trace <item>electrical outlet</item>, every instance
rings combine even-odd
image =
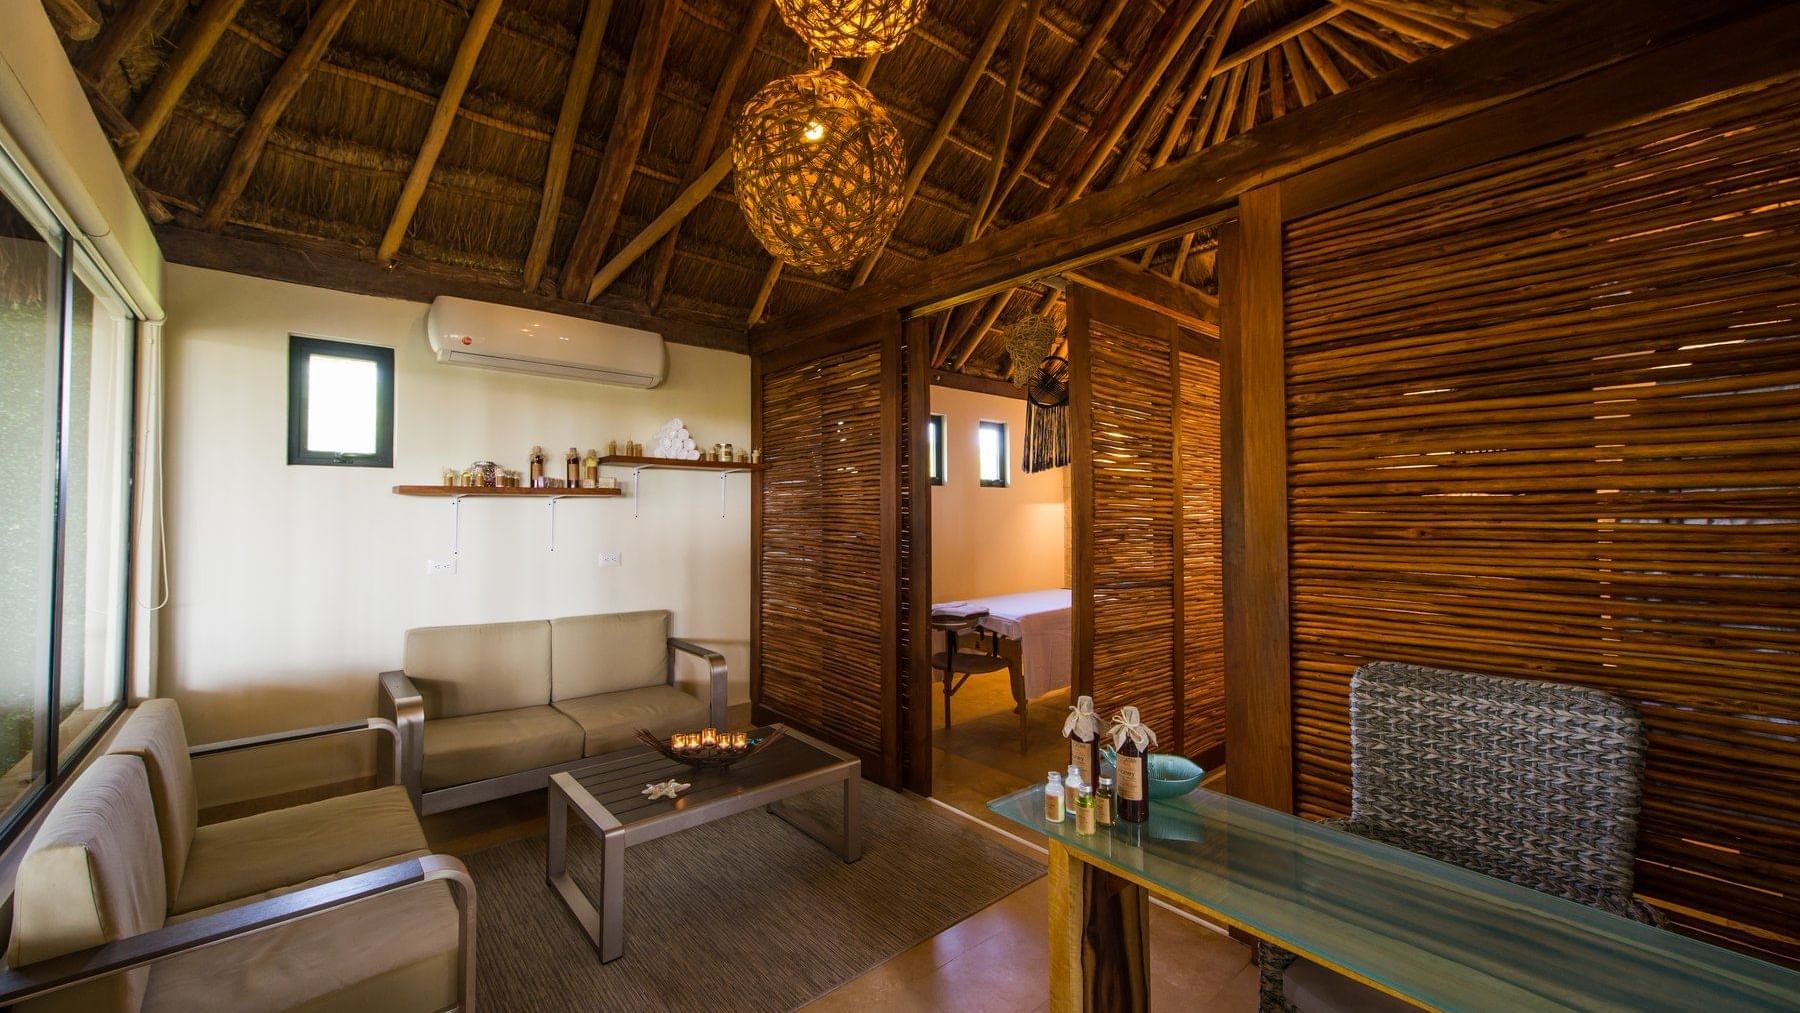
[[[455,575],[457,571],[457,561],[455,557],[441,559],[427,559],[426,572],[428,576],[441,575]]]
[[[599,555],[599,567],[617,567],[622,565],[622,554],[618,551],[602,551]]]

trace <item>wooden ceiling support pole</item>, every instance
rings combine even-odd
[[[1298,41],[1309,62],[1335,95],[1349,89],[1349,85],[1329,54],[1321,44],[1309,35],[1301,37]]]
[[[1336,6],[1350,10],[1406,37],[1426,43],[1437,48],[1448,48],[1464,40],[1460,36],[1434,28],[1407,16],[1398,14],[1368,0],[1332,0]]]
[[[356,5],[357,0],[322,0],[301,36],[274,75],[240,134],[237,144],[201,219],[202,228],[217,232],[228,219],[232,209],[248,184],[270,135],[287,108],[323,57],[331,42]]]
[[[1307,67],[1307,61],[1298,43],[1290,41],[1282,49],[1285,60],[1292,74],[1295,94],[1298,100],[1299,107],[1304,108],[1317,100],[1319,89],[1315,88]]]
[[[991,300],[986,309],[972,330],[966,343],[954,359],[953,368],[959,370],[963,368],[981,343],[984,336],[996,323],[1010,302],[1015,289],[1000,295]]]
[[[1412,62],[1427,55],[1428,51],[1403,38],[1384,31],[1372,21],[1365,24],[1361,16],[1347,16],[1333,21],[1333,28],[1376,47],[1404,62]]]
[[[1364,52],[1350,39],[1330,26],[1323,26],[1312,33],[1314,37],[1341,58],[1367,77],[1373,78],[1384,72],[1382,68]]]
[[[682,190],[686,190],[707,173],[725,124],[738,107],[736,99],[739,84],[766,26],[773,0],[754,0],[745,17],[703,118],[694,149],[682,180]],[[672,266],[682,222],[677,221],[660,243],[652,268],[646,299],[653,310],[660,305]]]
[[[569,170],[586,104],[590,96],[613,0],[588,0],[551,144],[538,215],[522,275],[524,291],[535,291],[541,279],[553,246]]]
[[[990,23],[987,33],[970,59],[961,81],[949,100],[933,131],[918,154],[914,156],[902,189],[902,216],[962,113],[1019,8],[1023,0],[1002,0],[1002,5]],[[879,260],[887,242],[886,236],[859,264],[853,278],[852,287],[859,287],[866,282]]]
[[[668,46],[680,12],[680,0],[646,0],[603,156],[587,208],[563,268],[560,289],[562,298],[581,302],[592,282],[616,223],[649,121]]]
[[[424,137],[378,249],[377,262],[389,263],[398,251],[406,232],[429,183],[429,179],[453,125],[477,61],[500,8],[501,0],[477,0]]]
[[[113,17],[106,22],[90,47],[83,55],[77,68],[85,77],[96,85],[104,85],[117,68],[118,61],[137,40],[154,19],[161,7],[163,0],[127,0]]]
[[[211,54],[243,4],[245,0],[207,0],[192,17],[169,61],[133,112],[132,122],[138,137],[120,153],[121,165],[127,173],[133,173],[175,109],[188,86]]]
[[[1043,0],[1030,0],[1026,16],[1017,28],[1018,37],[1008,54],[1011,66],[1001,118],[996,137],[995,151],[984,179],[982,190],[966,224],[964,242],[971,241],[978,237],[997,190],[1006,162],[1025,67],[1029,60],[1030,48]]]
[[[94,0],[42,0],[45,10],[60,33],[70,40],[79,41],[93,38],[101,31],[101,19],[98,7]]]
[[[683,219],[715,189],[732,170],[732,153],[728,150],[719,153],[709,167],[700,176],[689,184],[663,212],[632,239],[597,272],[586,293],[585,301],[592,302],[628,268],[666,236],[671,235]]]
[[[1344,11],[1340,6],[1328,5],[1283,26],[1254,42],[1220,60],[1215,72],[1222,73],[1248,63],[1290,40],[1300,37],[1315,28],[1342,15]]]

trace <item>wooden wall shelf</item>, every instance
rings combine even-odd
[[[442,497],[536,497],[540,498],[559,497],[616,497],[625,495],[623,489],[555,488],[446,486],[440,485],[396,485],[392,490],[395,494],[413,496]]]
[[[599,458],[599,464],[628,467],[685,470],[754,472],[764,470],[767,466],[762,463],[744,463],[635,456],[619,455],[606,455]]]

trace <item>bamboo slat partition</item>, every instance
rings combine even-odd
[[[1079,284],[1071,287],[1070,347],[1075,376],[1072,392],[1076,537],[1074,573],[1077,681],[1105,715],[1132,704],[1157,733],[1161,750],[1218,759],[1223,745],[1222,618],[1220,594],[1218,371],[1216,344],[1179,328],[1173,318]]]
[[[1800,485],[1800,85],[1794,80],[1660,114],[1289,220],[1283,233],[1295,799],[1302,815],[1343,816],[1349,806],[1347,679],[1361,662],[1380,659],[1590,685],[1623,694],[1641,708],[1650,734],[1637,887],[1683,930],[1778,959],[1800,958]]]
[[[759,437],[764,461],[756,535],[758,611],[754,703],[779,719],[797,721],[864,757],[868,776],[877,777],[885,747],[883,675],[893,641],[885,638],[882,579],[883,349],[877,344],[797,364],[759,370]]]

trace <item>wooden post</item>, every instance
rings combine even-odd
[[[1288,812],[1293,807],[1291,686],[1289,661],[1288,508],[1280,188],[1276,185],[1249,191],[1240,199],[1240,219],[1223,227],[1221,247],[1221,424],[1222,518],[1227,785],[1230,794]]]
[[[1070,289],[1065,333],[1070,371],[1070,398],[1067,410],[1070,440],[1072,613],[1071,620],[1071,693],[1074,697],[1093,693],[1094,634],[1093,601],[1094,588],[1093,493],[1091,334],[1093,291],[1079,284]]]
[[[1059,842],[1051,840],[1048,859],[1050,1004],[1051,1013],[1147,1013],[1149,1007],[1148,892],[1142,887],[1086,863]]]
[[[902,729],[903,783],[908,790],[928,797],[932,789],[932,654],[930,621],[932,577],[932,488],[925,463],[931,407],[929,356],[931,321],[916,318],[903,324],[906,352],[904,367],[906,378],[905,424],[910,445],[909,466],[905,475],[909,503],[908,610],[910,651],[906,687],[910,723]]]

